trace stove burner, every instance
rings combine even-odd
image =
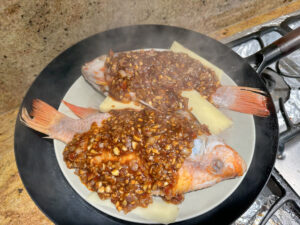
[[[291,188],[282,178],[277,172],[276,174],[272,174],[273,177],[276,184],[272,183],[270,188],[277,189],[273,191],[278,193],[278,190],[280,193],[280,197],[276,200],[275,204],[271,207],[262,220],[259,224],[259,225],[263,225],[267,223],[272,216],[274,215],[277,210],[281,208],[284,204],[288,203],[292,203],[292,210],[296,211],[299,215],[300,205],[299,198],[297,195]],[[278,188],[280,189],[279,191]]]
[[[290,140],[294,137],[299,133],[296,128],[297,126],[291,122],[287,116],[287,114],[283,104],[285,102],[289,99],[289,95],[291,87],[283,78],[284,77],[293,78],[298,80],[300,76],[296,74],[297,70],[297,65],[291,61],[288,57],[282,59],[271,65],[263,71],[261,75],[267,87],[271,94],[277,111],[281,111],[281,113],[288,129],[281,134],[279,140],[279,154],[278,159],[284,159],[283,152],[285,143]],[[233,49],[239,46],[254,40],[259,43],[260,48],[256,50],[258,51],[277,39],[293,30],[289,24],[296,21],[300,21],[300,15],[298,15],[287,19],[278,26],[263,27],[258,31],[245,36],[226,44]],[[261,60],[251,57],[255,55],[240,55],[243,57],[247,57],[256,69],[257,65],[254,64],[261,62],[255,62]],[[265,37],[272,32],[274,32],[278,34],[275,40],[271,41]],[[283,102],[281,108],[279,98]],[[300,86],[300,78],[299,80],[299,88]],[[287,121],[290,121],[288,124]]]
[[[282,99],[280,97],[279,101],[279,105],[281,112],[286,124],[287,128],[287,130],[281,133],[280,132],[279,141],[279,145],[277,158],[280,159],[284,159],[284,147],[287,142],[288,142],[297,135],[300,134],[300,124],[295,124],[288,118],[284,104]]]
[[[262,72],[261,76],[267,87],[271,95],[277,111],[277,113],[279,109],[279,105],[278,102],[280,98],[285,102],[289,99],[290,88],[288,84],[284,81],[284,79],[280,76],[271,68],[267,68]]]
[[[267,186],[263,189],[262,193],[250,208],[242,217],[237,220],[234,224],[257,224],[264,225],[268,223],[285,224],[300,224],[300,199],[298,195],[300,194],[299,183],[300,167],[294,163],[300,157],[299,149],[291,149],[289,143],[287,147],[293,154],[288,157],[284,160],[277,161],[276,168],[273,169],[272,174]],[[278,159],[285,159],[284,149],[286,144],[295,137],[300,135],[300,124],[293,123],[289,117],[286,108],[291,112],[291,105],[299,105],[295,99],[289,100],[292,98],[299,98],[300,95],[290,95],[300,88],[300,66],[295,63],[295,59],[292,61],[289,55],[272,64],[261,73],[261,77],[265,83],[273,99],[278,115],[282,116],[281,121],[285,123],[287,129],[280,133],[279,140]],[[250,59],[253,64],[254,68],[258,66],[254,63],[261,63],[260,59],[250,56],[254,53],[260,50],[285,34],[300,26],[300,15],[287,18],[283,23],[274,25],[272,21],[268,24],[272,26],[263,27],[257,31],[249,34],[230,42],[227,45],[235,51],[242,57]],[[296,215],[297,219],[293,222],[288,219],[281,218],[277,222],[273,219],[278,213],[282,216],[281,212],[285,210],[285,206],[289,208],[288,215]],[[300,52],[299,50],[296,57],[300,57]],[[292,163],[287,165],[284,162]],[[297,63],[300,58],[296,58]],[[269,196],[264,194],[269,192]],[[253,211],[254,207],[258,210]],[[283,178],[280,173],[284,174]],[[270,203],[270,198],[273,201]],[[298,173],[293,170],[299,171]],[[270,39],[271,35],[273,39]]]
[[[294,72],[298,70],[296,68],[297,66],[293,61],[287,58],[279,60],[276,64],[276,69],[281,76],[291,78],[300,79],[300,75],[296,72]],[[287,69],[288,68],[292,68],[287,70],[289,70],[289,72],[288,73],[283,70],[283,67]]]

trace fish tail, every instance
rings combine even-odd
[[[91,115],[97,113],[98,111],[97,109],[89,108],[80,107],[67,102],[63,100],[62,102],[77,116],[80,118],[86,118]]]
[[[213,103],[217,106],[222,108],[226,108],[238,112],[250,114],[262,117],[265,117],[271,115],[267,107],[267,103],[268,99],[265,92],[255,88],[244,87],[232,86],[223,86],[219,87],[212,97]]]
[[[32,108],[33,108],[32,112],[29,114],[26,108],[22,108],[20,119],[25,125],[35,130],[45,134],[50,136],[49,137],[51,138],[51,128],[57,124],[62,118],[66,117],[65,115],[59,112],[54,108],[41,100],[37,99],[35,99],[32,104]]]

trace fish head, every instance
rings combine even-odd
[[[211,174],[218,175],[225,178],[229,178],[238,176],[242,176],[246,170],[246,164],[245,162],[236,151],[233,150],[230,146],[226,145],[215,145],[214,147],[205,157],[207,160],[206,171]]]
[[[227,145],[221,140],[215,136],[208,136],[202,135],[201,137],[197,137],[194,141],[194,146],[192,150],[192,154],[187,158],[185,160],[183,165],[180,169],[178,175],[178,179],[176,184],[172,190],[172,193],[184,193],[192,191],[198,190],[212,186],[217,183],[227,179],[235,178],[244,174],[246,170],[246,164],[239,154],[229,146]]]
[[[199,165],[199,166],[209,174],[226,178],[230,178],[238,176],[242,176],[245,172],[247,167],[245,162],[239,154],[233,149],[218,138],[214,136],[206,136],[199,138],[194,141],[194,147],[191,155],[188,159]]]
[[[90,62],[87,63],[83,66],[81,71],[84,78],[90,85],[98,91],[104,93],[105,93],[109,90],[106,88],[108,88],[106,80],[104,74],[105,65],[106,55],[101,55],[103,56],[98,57]]]

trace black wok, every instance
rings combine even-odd
[[[191,49],[220,68],[227,74],[240,86],[256,87],[268,93],[266,88],[259,74],[264,67],[281,57],[300,47],[300,29],[295,30],[266,48],[245,60],[239,56],[226,46],[204,35],[181,28],[158,25],[139,25],[119,28],[103,32],[86,39],[71,47],[56,58],[45,68],[34,82],[25,97],[21,107],[30,108],[33,99],[38,97],[57,108],[68,89],[80,75],[81,66],[85,63],[100,55],[105,54],[111,49],[117,52],[134,49],[147,48],[169,48],[174,40]],[[128,223],[105,214],[94,208],[86,202],[73,190],[64,177],[58,165],[53,148],[53,141],[41,138],[41,134],[24,126],[17,120],[15,130],[15,155],[20,175],[25,187],[32,198],[44,213],[57,224],[111,224]],[[265,118],[255,117],[256,141],[253,159],[241,184],[224,202],[206,213],[187,221],[180,222],[177,224],[228,224],[240,216],[254,201],[268,180],[275,161],[278,144],[278,126],[276,112],[269,93],[269,103],[270,116]],[[251,63],[258,63],[257,73],[249,64]]]

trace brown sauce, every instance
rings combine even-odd
[[[202,65],[199,61],[194,59],[183,53],[176,53],[169,51],[153,51],[155,50],[145,51],[141,50],[137,51],[123,52],[115,54],[111,53],[106,59],[104,76],[109,86],[109,93],[111,97],[124,102],[135,100],[135,98],[142,100],[148,104],[161,111],[174,111],[180,109],[184,109],[186,105],[184,99],[180,95],[181,91],[193,89],[197,90],[201,95],[209,100],[211,96],[219,86],[219,82],[214,71]]]
[[[76,173],[84,184],[92,191],[96,191],[101,199],[110,199],[119,211],[122,210],[126,213],[130,211],[138,206],[145,207],[152,202],[152,195],[155,191],[164,197],[164,199],[175,204],[180,203],[184,198],[182,194],[173,195],[171,190],[177,182],[177,172],[181,167],[185,159],[190,155],[194,140],[198,135],[209,134],[207,127],[196,122],[194,118],[190,118],[181,113],[160,113],[150,109],[146,109],[139,112],[127,110],[117,111],[110,111],[111,117],[104,121],[99,128],[95,122],[89,131],[85,133],[75,135],[72,141],[68,143],[63,153],[66,164],[68,168],[74,168]]]

